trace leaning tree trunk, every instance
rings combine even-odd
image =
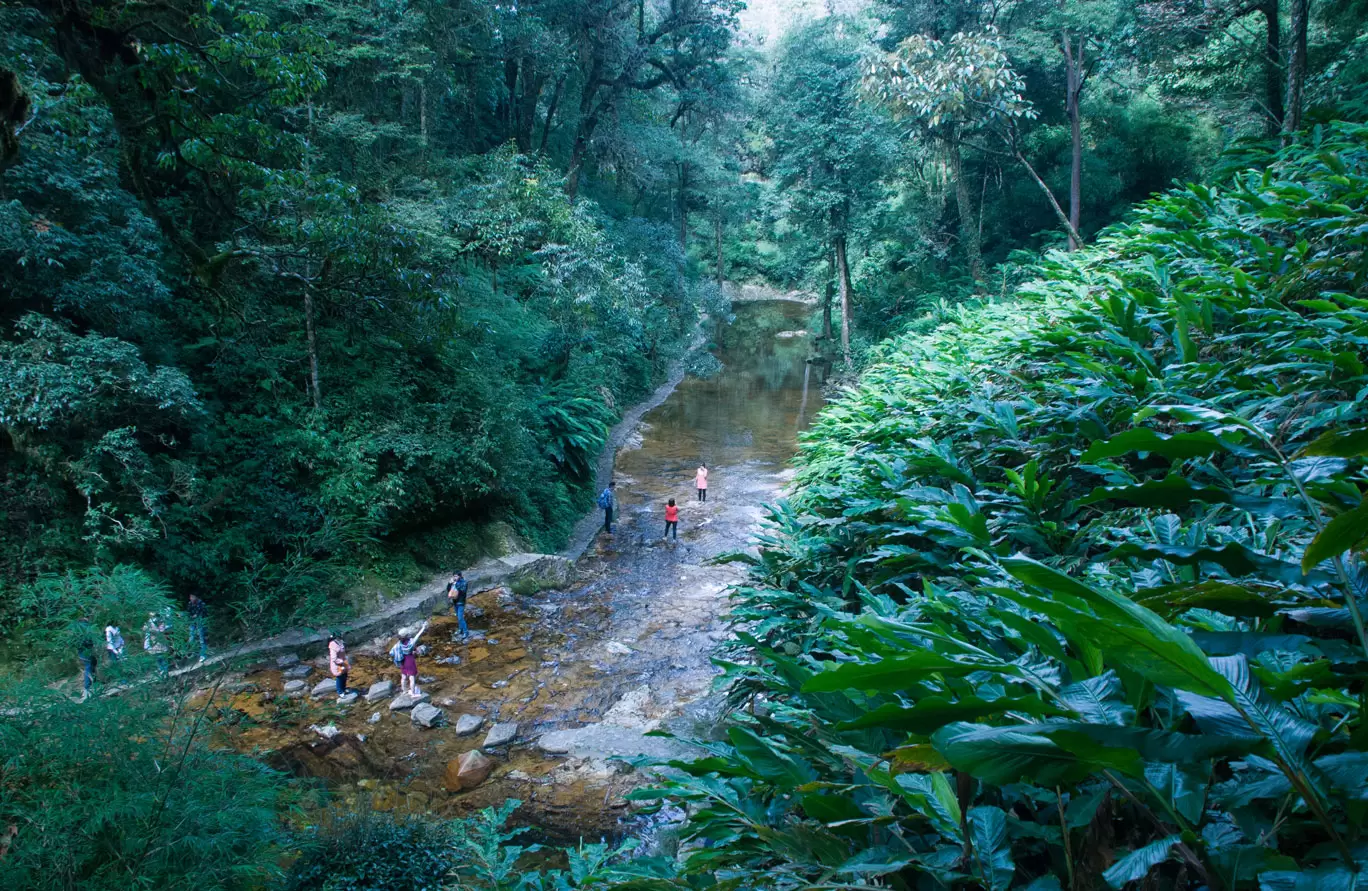
[[[1304,98],[1304,87],[1307,63],[1307,33],[1309,13],[1309,0],[1291,0],[1291,46],[1289,50],[1287,73],[1286,105],[1282,128],[1284,142],[1289,142],[1296,131],[1300,129]]]
[[[1075,46],[1072,42],[1067,30],[1063,35],[1062,45],[1066,61],[1066,107],[1070,123],[1071,141],[1071,161],[1069,211],[1070,231],[1068,245],[1070,252],[1082,246],[1075,234],[1079,231],[1081,216],[1081,179],[1082,153],[1080,96],[1083,84],[1083,61],[1084,39],[1079,37]]]
[[[1263,64],[1265,81],[1265,97],[1266,111],[1269,121],[1269,136],[1279,132],[1283,124],[1285,114],[1283,105],[1282,58],[1280,22],[1280,0],[1263,0],[1259,8],[1265,19],[1265,47]]]
[[[970,194],[963,172],[960,145],[956,134],[952,133],[944,140],[951,171],[959,216],[959,226],[961,238],[969,263],[971,275],[975,282],[982,281],[982,265],[981,246]]]
[[[842,313],[842,347],[844,363],[848,368],[851,364],[850,337],[852,291],[847,258],[847,248],[845,235],[838,235],[835,240],[834,248],[838,270]]]

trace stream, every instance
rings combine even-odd
[[[514,822],[535,827],[537,839],[556,843],[621,836],[634,828],[624,795],[650,778],[626,762],[634,757],[668,758],[688,753],[680,742],[643,735],[657,728],[705,734],[719,707],[710,655],[725,638],[726,590],[744,574],[740,564],[713,565],[712,558],[751,546],[751,538],[788,482],[798,435],[822,404],[823,365],[808,361],[813,345],[804,329],[811,309],[800,302],[739,302],[714,351],[723,369],[709,378],[688,377],[643,422],[615,460],[619,515],[614,536],[600,534],[579,562],[574,586],[523,598],[502,587],[471,592],[467,613],[472,639],[460,642],[452,616],[437,616],[422,639],[431,649],[419,662],[422,688],[446,714],[446,725],[428,730],[412,724],[407,711],[389,711],[389,699],[340,706],[332,695],[288,697],[278,694],[285,679],[275,666],[249,674],[219,706],[231,726],[227,741],[239,750],[265,752],[268,761],[294,773],[328,780],[340,807],[458,816],[514,798],[524,802]],[[452,792],[450,763],[480,745],[494,722],[517,722],[515,742],[484,750],[496,763],[488,779],[474,789]],[[390,638],[352,647],[352,686],[364,690],[375,681],[399,679],[386,653]],[[679,541],[663,540],[665,502],[672,496],[680,506]],[[700,461],[710,468],[708,501],[698,503],[692,478]],[[485,719],[476,732],[458,737],[454,727],[461,714]],[[310,687],[329,676],[321,658],[305,679]]]

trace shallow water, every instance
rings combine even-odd
[[[578,566],[581,582],[571,589],[521,598],[502,588],[471,593],[468,616],[475,640],[454,641],[455,619],[437,617],[423,639],[433,650],[420,663],[424,691],[448,714],[448,726],[430,730],[413,727],[406,712],[389,712],[388,701],[340,708],[329,696],[309,701],[279,697],[282,679],[274,668],[250,675],[257,688],[234,695],[227,707],[240,716],[229,736],[236,747],[264,751],[285,769],[330,779],[342,806],[460,815],[514,797],[525,803],[518,817],[550,841],[614,835],[632,830],[623,794],[648,779],[619,760],[640,753],[666,758],[681,753],[670,743],[641,735],[657,727],[697,730],[714,715],[712,651],[725,639],[726,588],[741,578],[738,567],[709,563],[717,555],[745,548],[764,516],[763,505],[782,495],[797,437],[821,405],[821,366],[809,363],[808,306],[789,302],[742,303],[714,351],[724,368],[710,379],[686,378],[663,404],[646,415],[639,439],[619,452],[616,468],[620,517],[614,536],[600,535]],[[489,752],[498,763],[490,779],[474,790],[452,793],[442,782],[449,761],[480,744],[493,721],[517,721],[520,739],[510,748]],[[354,649],[353,687],[397,676],[382,639]],[[680,507],[679,540],[663,542],[665,501],[674,496]],[[486,725],[470,737],[456,737],[453,724],[460,713],[484,716]],[[692,481],[699,461],[710,466],[708,502],[698,503]],[[308,727],[332,723],[342,734],[327,742]],[[321,661],[308,680],[310,686],[327,675]]]

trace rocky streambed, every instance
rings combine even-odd
[[[498,586],[472,591],[467,611],[472,637],[461,641],[453,616],[435,616],[421,642],[428,648],[419,658],[421,703],[398,699],[399,673],[387,654],[393,635],[349,643],[353,664],[351,686],[364,694],[339,703],[323,656],[302,661],[290,653],[220,679],[197,695],[220,713],[223,742],[301,776],[319,777],[331,785],[335,806],[456,816],[516,798],[524,802],[517,819],[551,842],[617,836],[633,830],[633,816],[624,796],[652,775],[641,759],[658,762],[689,754],[684,743],[645,734],[660,728],[688,737],[706,737],[718,714],[712,654],[725,638],[726,591],[742,574],[736,564],[716,564],[714,557],[747,547],[769,504],[783,494],[797,435],[820,402],[819,378],[807,364],[807,339],[776,336],[804,326],[807,308],[787,302],[744,304],[718,352],[724,371],[710,380],[686,379],[669,399],[647,415],[640,431],[616,456],[620,519],[614,536],[600,535],[567,577],[549,579],[557,587],[534,594],[514,593],[528,586]],[[670,496],[680,505],[679,540],[663,541],[663,508]],[[703,460],[711,467],[709,499],[700,504],[692,487],[693,469]]]

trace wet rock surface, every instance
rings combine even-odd
[[[820,404],[818,372],[804,362],[807,347],[802,339],[775,340],[772,333],[805,327],[805,308],[786,303],[761,333],[726,332],[747,339],[723,349],[724,373],[709,380],[687,379],[670,399],[646,416],[639,446],[618,453],[619,518],[615,536],[601,535],[574,568],[574,584],[526,595],[505,587],[471,590],[466,614],[473,634],[463,641],[449,611],[432,619],[422,639],[431,652],[419,658],[422,697],[395,696],[388,707],[342,709],[331,697],[272,701],[254,690],[280,690],[280,668],[268,668],[252,676],[258,687],[223,697],[222,708],[243,713],[226,732],[240,751],[267,750],[282,769],[330,780],[341,806],[460,816],[516,796],[525,803],[515,819],[536,826],[538,838],[560,843],[630,832],[627,792],[649,781],[652,772],[627,763],[641,755],[664,761],[689,754],[683,743],[644,735],[655,728],[706,738],[719,706],[709,690],[717,671],[709,659],[728,633],[722,622],[728,586],[743,577],[739,564],[712,565],[719,554],[742,549],[788,481],[796,434]],[[400,673],[387,654],[394,636],[347,643],[352,660],[351,683],[359,689],[396,688]],[[408,712],[429,701],[441,704],[448,721],[428,729]],[[664,504],[672,496],[680,507],[679,540],[662,541]],[[711,466],[709,499],[699,504],[691,483],[699,461]],[[460,716],[480,719],[489,730],[478,751],[471,736],[460,736]],[[327,741],[307,729],[330,723],[341,732]],[[472,764],[470,783],[459,775],[461,758]]]

